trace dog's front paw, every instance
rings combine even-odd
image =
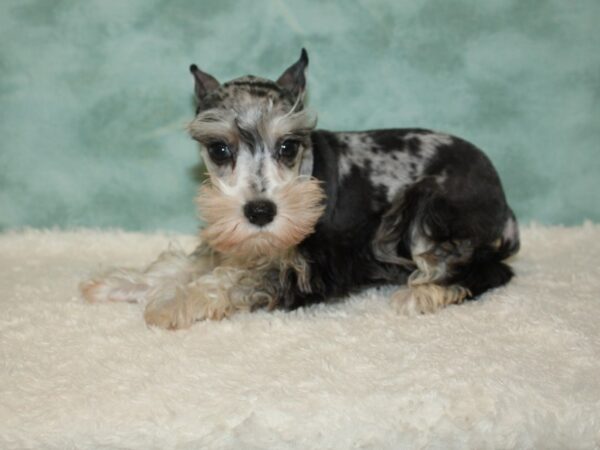
[[[207,319],[214,320],[220,320],[231,315],[236,309],[224,293],[219,290],[213,291],[207,286],[200,285],[189,286],[185,289],[178,289],[174,298],[167,301],[152,303],[147,306],[144,315],[145,320],[148,325],[172,330],[189,328],[194,322]]]
[[[400,314],[407,316],[416,316],[430,312],[420,300],[419,298],[414,295],[413,291],[409,288],[403,288],[396,291],[392,296],[392,304],[395,310]]]
[[[137,303],[141,300],[148,289],[148,285],[142,282],[137,281],[125,275],[125,272],[117,271],[116,272],[87,280],[79,284],[79,289],[84,299],[91,303],[106,302],[126,302]]]
[[[81,282],[79,285],[79,290],[86,301],[93,303],[107,301],[109,297],[106,292],[106,287],[101,279],[92,279]]]
[[[187,307],[184,299],[178,294],[174,299],[156,304],[151,304],[146,307],[144,314],[144,320],[148,325],[171,330],[182,329],[190,327],[196,319],[190,314]]]

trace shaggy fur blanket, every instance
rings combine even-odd
[[[193,237],[82,230],[70,232],[30,230],[0,234],[0,448],[241,448],[245,449],[370,448],[595,448],[600,444],[600,226],[588,223],[576,228],[529,226],[522,231],[523,251],[511,262],[518,276],[507,286],[485,294],[481,300],[450,307],[436,314],[410,318],[398,316],[387,301],[390,288],[373,289],[340,302],[287,313],[259,311],[219,322],[200,322],[188,330],[174,332],[146,327],[140,306],[133,304],[84,304],[76,285],[93,271],[115,265],[135,266],[147,264],[172,242],[192,250]]]

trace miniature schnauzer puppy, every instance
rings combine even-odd
[[[506,284],[514,274],[503,261],[519,250],[518,224],[506,200],[500,180],[489,159],[475,146],[457,137],[423,129],[387,129],[357,132],[334,132],[315,129],[317,119],[304,105],[308,56],[303,48],[300,59],[274,81],[249,75],[222,84],[193,64],[190,69],[195,80],[196,116],[189,126],[190,136],[199,142],[209,177],[199,190],[197,204],[204,223],[199,247],[190,255],[171,249],[144,270],[115,269],[81,284],[81,290],[88,301],[124,301],[144,303],[146,323],[169,329],[187,328],[197,320],[226,318],[238,311],[262,307],[292,309],[345,296],[367,287],[385,284],[399,286],[391,295],[392,303],[405,315],[427,313],[480,296],[485,291]]]

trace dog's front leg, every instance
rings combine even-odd
[[[182,250],[169,250],[162,253],[156,260],[143,270],[119,268],[110,270],[81,283],[79,287],[85,299],[92,303],[108,301],[138,303],[145,305],[174,298],[178,288],[185,286],[191,281],[212,270],[215,264],[215,257],[207,247],[201,245],[195,252],[189,255]]]
[[[277,286],[269,272],[262,270],[251,270],[230,266],[220,266],[185,285],[176,289],[175,295],[169,298],[157,298],[147,305],[144,317],[147,324],[168,329],[180,329],[190,327],[194,322],[207,319],[212,320],[220,320],[240,311],[250,311],[260,306],[274,306],[277,300]]]

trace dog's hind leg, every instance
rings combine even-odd
[[[399,312],[408,315],[431,313],[450,304],[459,304],[471,295],[470,289],[459,283],[449,282],[451,272],[457,258],[461,256],[461,253],[456,254],[456,249],[450,251],[451,247],[461,247],[453,243],[445,243],[441,245],[433,244],[429,249],[412,255],[417,268],[408,278],[408,287],[399,289],[392,296],[393,303]],[[462,243],[462,257],[469,257],[468,243]]]
[[[432,312],[450,304],[457,304],[479,295],[487,290],[507,283],[513,275],[512,270],[501,261],[518,250],[518,229],[513,215],[501,198],[494,199],[474,191],[456,191],[441,185],[438,177],[427,177],[409,188],[398,201],[395,214],[400,214],[403,219],[396,224],[397,231],[389,235],[398,239],[396,247],[404,257],[410,256],[415,268],[408,279],[408,289],[399,289],[393,296],[394,303],[401,312],[408,314],[416,314]]]
[[[494,245],[485,245],[473,250],[461,250],[449,252],[447,248],[457,244],[453,242],[435,245],[431,250],[414,256],[418,269],[411,274],[408,281],[408,289],[400,289],[393,294],[393,300],[398,310],[407,315],[430,313],[448,305],[461,303],[465,300],[473,299],[488,290],[506,284],[514,276],[510,267],[501,261],[502,255]],[[469,248],[469,243],[462,242],[462,246]]]

